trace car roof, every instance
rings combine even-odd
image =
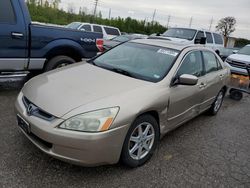
[[[171,41],[167,40],[157,39],[138,39],[130,41],[131,42],[143,44],[152,45],[162,47],[174,49],[181,51],[182,50],[185,48],[190,47],[199,47],[204,48],[204,46],[203,45],[185,44],[178,42]]]
[[[192,28],[178,27],[172,27],[168,29],[188,29],[192,30],[201,31],[212,33],[218,34],[221,35],[220,33],[214,31],[206,30],[208,29],[199,28],[201,29],[197,28]]]

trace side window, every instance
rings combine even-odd
[[[99,26],[95,26],[94,24],[93,28],[94,32],[102,33],[102,28]]]
[[[209,44],[213,43],[213,41],[212,34],[210,32],[206,32],[207,43],[211,43]]]
[[[5,23],[14,24],[16,21],[16,19],[15,15],[11,1],[12,0],[0,0],[0,23]]]
[[[211,52],[207,51],[203,51],[204,62],[206,71],[206,73],[209,73],[219,70],[218,64],[218,60],[215,55]]]
[[[218,70],[221,70],[223,68],[218,58],[216,58],[217,62]]]
[[[202,39],[200,38],[205,37],[204,34],[204,32],[203,31],[199,31],[196,36],[196,39]]]
[[[190,74],[199,77],[203,75],[203,65],[202,61],[201,52],[199,51],[196,51],[189,53],[185,58],[181,65],[181,66],[178,71],[177,75],[180,76],[183,74]]]
[[[114,28],[104,27],[105,30],[108,35],[112,35],[119,36],[120,34],[118,30]]]
[[[80,30],[91,31],[91,26],[89,25],[83,25],[80,29]]]
[[[213,33],[214,38],[215,40],[215,44],[218,44],[223,45],[223,40],[222,36],[216,33]]]

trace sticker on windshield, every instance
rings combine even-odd
[[[154,74],[154,77],[158,79],[160,78],[160,76],[156,74]]]
[[[159,53],[169,55],[176,57],[178,54],[177,52],[170,50],[162,49],[160,49],[156,52]]]

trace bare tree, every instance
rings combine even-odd
[[[216,27],[217,31],[220,31],[225,38],[225,46],[227,46],[228,37],[229,37],[231,33],[232,33],[236,30],[235,27],[236,23],[236,19],[233,17],[226,17],[221,19],[220,19]]]

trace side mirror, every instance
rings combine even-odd
[[[236,54],[238,53],[238,50],[232,50],[234,51],[231,53]]]
[[[180,76],[178,80],[177,84],[182,85],[191,85],[189,86],[196,85],[198,82],[198,77],[192,75],[186,74],[184,74]]]

